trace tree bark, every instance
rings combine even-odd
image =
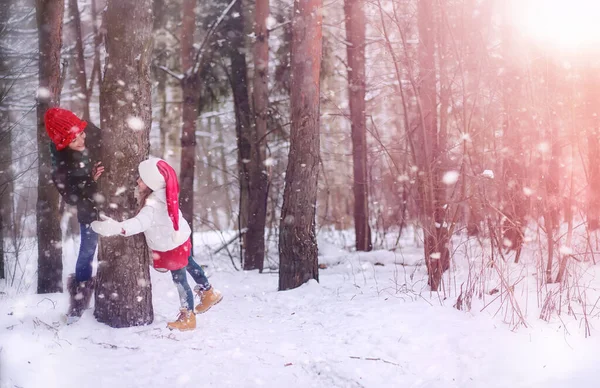
[[[60,95],[60,55],[62,43],[62,32],[64,5],[64,0],[36,0],[36,13],[38,29],[39,47],[39,86],[48,90],[50,95],[50,99],[39,99],[37,111],[38,175],[38,196],[36,210],[38,246],[38,280],[37,293],[44,293],[62,292],[62,236],[60,227],[59,196],[58,192],[53,186],[51,176],[51,159],[48,136],[45,129],[44,116],[50,106],[59,103]]]
[[[279,244],[280,263],[279,276],[279,291],[295,288],[312,279],[318,280],[318,250],[315,229],[315,214],[317,193],[320,135],[320,85],[319,81],[322,51],[322,17],[320,0],[297,0],[294,4],[294,11],[292,23],[291,80],[291,120],[290,149],[285,179],[285,185],[280,225]]]
[[[362,0],[345,0],[344,5],[347,47],[348,73],[348,87],[353,153],[353,182],[354,204],[354,218],[356,245],[357,251],[372,251],[371,233],[369,222],[368,175],[367,161],[368,147],[366,137],[366,128],[365,95],[366,86],[365,73],[365,42],[366,21]]]
[[[103,161],[107,169],[101,181],[101,192],[107,204],[105,211],[113,218],[120,220],[134,217],[137,207],[132,189],[121,193],[121,188],[135,188],[139,162],[147,158],[149,147],[149,135],[151,124],[151,88],[149,67],[152,50],[152,17],[150,0],[140,0],[133,2],[117,0],[109,0],[106,13],[107,34],[106,38],[107,58],[105,75],[101,89],[101,112],[103,132]],[[142,234],[131,238],[114,237],[101,239],[94,314],[98,320],[112,327],[126,327],[150,324],[153,320],[152,298],[149,269],[150,261],[147,246]],[[132,119],[141,119],[144,125],[142,129],[127,124]]]
[[[180,192],[180,207],[184,217],[193,232],[194,200],[193,190],[196,148],[196,120],[199,114],[200,94],[200,83],[197,75],[193,73],[194,62],[194,37],[196,16],[195,12],[196,0],[185,0],[183,4],[182,13],[183,20],[181,32],[181,55],[182,67],[185,77],[182,82],[183,103],[182,114],[183,123],[181,141]]]

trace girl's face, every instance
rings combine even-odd
[[[138,188],[140,192],[141,194],[149,189],[148,187],[141,178],[138,178],[137,180]]]
[[[76,137],[68,146],[72,150],[81,152],[85,150],[85,140],[86,136],[85,132],[80,132]]]

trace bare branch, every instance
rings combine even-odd
[[[182,80],[186,77],[182,74],[179,74],[166,67],[161,65],[162,66],[155,66],[159,69],[162,70],[169,75],[173,77],[179,81],[184,81]]]
[[[198,50],[195,56],[195,62],[194,66],[190,75],[197,75],[201,67],[201,61],[203,58],[202,54],[206,45],[220,24],[228,13],[238,0],[232,0],[228,6],[224,9],[222,13],[217,20],[211,27],[207,33]]]

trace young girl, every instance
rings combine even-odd
[[[55,185],[66,203],[77,207],[77,215],[80,226],[81,243],[74,273],[68,276],[67,287],[70,297],[70,303],[67,315],[67,324],[72,323],[80,318],[84,310],[88,308],[94,285],[94,280],[92,276],[92,264],[97,244],[97,235],[92,231],[90,224],[97,219],[97,211],[95,199],[97,192],[97,186],[96,182],[104,170],[100,162],[92,165],[85,143],[86,134],[84,130],[94,125],[82,120],[69,111],[59,108],[50,108],[45,115],[45,124],[47,132],[51,140],[51,152],[53,161],[52,178]]]
[[[138,186],[140,202],[143,207],[135,217],[121,222],[103,216],[105,220],[92,222],[92,230],[103,236],[123,235],[127,237],[143,232],[147,243],[153,254],[153,265],[155,269],[165,271],[170,270],[179,294],[181,305],[180,313],[176,321],[167,323],[168,329],[191,330],[196,327],[193,292],[187,282],[186,269],[197,284],[193,290],[200,296],[200,304],[195,307],[195,313],[203,313],[222,300],[222,295],[211,286],[202,268],[196,263],[191,255],[191,231],[178,206],[179,186],[175,171],[163,159],[151,158],[140,163],[138,169],[139,173]]]

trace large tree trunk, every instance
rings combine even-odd
[[[36,209],[38,248],[38,280],[37,293],[44,293],[62,292],[62,236],[60,227],[59,196],[58,192],[53,186],[51,176],[51,159],[48,136],[45,129],[44,116],[50,105],[59,103],[60,95],[60,54],[62,42],[62,32],[64,5],[63,0],[36,0],[36,10],[39,44],[39,86],[48,90],[50,94],[50,100],[40,99],[37,109],[38,175],[38,196]]]
[[[366,21],[362,0],[345,0],[344,5],[347,42],[348,78],[348,88],[353,151],[353,182],[354,204],[354,219],[356,242],[356,250],[361,251],[372,251],[371,234],[369,223],[368,177],[367,160],[368,148],[366,138],[365,93],[366,86],[365,73],[365,41]]]
[[[279,275],[279,290],[285,290],[297,287],[311,279],[318,279],[318,251],[315,230],[315,214],[317,193],[320,135],[320,85],[319,81],[322,49],[322,17],[320,0],[299,0],[294,3],[292,27],[291,78],[291,126],[289,158],[286,173],[283,203],[281,214],[279,241],[280,264]]]
[[[103,134],[103,161],[107,169],[101,180],[102,194],[109,205],[104,210],[113,218],[121,220],[135,216],[137,206],[134,195],[139,163],[147,157],[149,148],[149,133],[151,125],[151,88],[149,67],[152,50],[151,32],[152,28],[151,0],[138,0],[134,2],[118,0],[109,0],[106,13],[107,35],[106,41],[107,55],[106,71],[101,90],[101,111]],[[128,327],[148,324],[153,321],[152,299],[149,269],[150,264],[148,249],[142,234],[131,238],[114,237],[101,239],[95,303],[95,315],[98,320],[112,327]],[[132,120],[143,121],[143,128],[138,128]],[[123,187],[129,189],[121,193]]]
[[[182,12],[183,22],[181,32],[181,55],[182,67],[185,77],[182,82],[183,100],[182,124],[180,180],[180,207],[184,217],[193,231],[194,204],[193,197],[195,160],[196,150],[196,120],[199,114],[200,92],[200,84],[198,76],[192,70],[194,66],[194,37],[196,16],[195,14],[196,0],[184,0]]]

